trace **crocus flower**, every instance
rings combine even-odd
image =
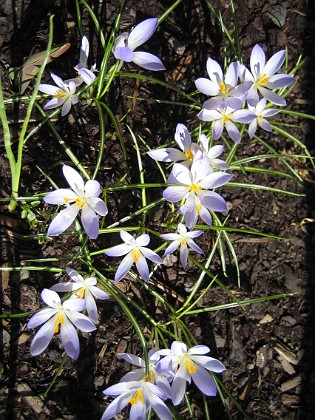
[[[258,90],[261,94],[261,95],[269,101],[277,105],[282,106],[286,105],[286,100],[271,90],[286,87],[293,83],[295,77],[285,74],[275,74],[283,65],[285,58],[285,49],[276,53],[266,62],[266,57],[262,48],[257,43],[251,52],[250,63],[251,72],[243,65],[239,63],[239,77],[245,81],[251,81],[253,84],[248,93],[246,99],[250,106],[255,106],[259,100]]]
[[[139,381],[121,382],[112,386],[111,386],[102,392],[106,395],[118,396],[115,400],[111,402],[105,411],[101,419],[102,420],[108,420],[112,418],[124,408],[129,402],[131,405],[129,418],[132,420],[146,420],[146,414],[151,406],[154,411],[161,420],[172,420],[172,416],[167,406],[162,400],[165,399],[170,398],[170,395],[156,385],[143,379]]]
[[[220,138],[223,132],[224,127],[225,127],[229,136],[237,143],[241,142],[241,137],[240,132],[234,122],[241,123],[250,123],[256,116],[252,111],[245,109],[235,110],[229,107],[215,110],[202,109],[198,114],[199,119],[203,121],[214,121],[212,128],[212,134],[214,141]]]
[[[120,263],[115,275],[115,281],[117,282],[124,278],[134,263],[140,275],[144,281],[148,282],[149,278],[149,270],[146,258],[158,264],[162,264],[163,262],[161,258],[153,251],[146,247],[150,241],[150,237],[148,234],[144,234],[135,239],[135,238],[127,232],[121,229],[120,236],[124,243],[113,247],[104,252],[106,255],[115,257],[127,254]]]
[[[86,36],[83,36],[81,43],[80,52],[80,57],[79,62],[74,68],[79,75],[75,78],[66,80],[67,83],[71,82],[75,83],[78,88],[83,82],[87,85],[89,85],[95,80],[95,76],[94,72],[96,67],[94,64],[89,70],[87,67],[87,61],[89,53],[89,42]]]
[[[193,143],[189,132],[187,128],[184,124],[177,124],[176,130],[174,138],[181,150],[173,148],[161,148],[152,150],[147,153],[152,158],[157,161],[170,162],[180,161],[187,166],[190,166],[197,153],[200,152],[200,148],[197,143]]]
[[[40,84],[38,89],[42,92],[49,95],[53,95],[53,98],[45,104],[44,109],[51,109],[56,108],[62,106],[61,115],[62,117],[69,113],[72,104],[76,104],[78,101],[78,97],[76,93],[76,85],[72,80],[68,83],[64,82],[61,78],[51,72],[51,76],[57,86],[53,86],[48,84]]]
[[[168,394],[172,393],[171,392],[171,388],[169,384],[171,377],[172,376],[168,375],[169,381],[164,374],[159,373],[156,369],[156,365],[159,361],[161,356],[157,350],[151,349],[148,353],[148,359],[149,363],[148,376],[145,375],[145,361],[141,358],[132,354],[128,353],[119,353],[117,356],[127,362],[139,367],[139,369],[133,370],[124,375],[120,380],[120,382],[139,381],[143,379],[149,382],[156,384],[160,388]]]
[[[213,97],[204,102],[203,107],[204,108],[211,110],[228,106],[233,109],[237,109],[241,108],[245,98],[244,96],[248,91],[252,85],[252,82],[246,82],[237,86],[238,80],[238,63],[232,62],[228,67],[224,77],[220,65],[214,60],[209,57],[207,61],[207,70],[210,80],[205,78],[198,78],[195,83],[197,89],[204,94]]]
[[[44,198],[45,203],[60,205],[62,204],[67,206],[65,209],[61,210],[59,214],[55,217],[49,226],[47,233],[48,237],[58,235],[66,230],[73,222],[81,209],[81,220],[84,230],[91,239],[96,239],[99,232],[99,223],[97,215],[105,216],[108,212],[106,204],[98,197],[101,191],[99,182],[95,180],[88,180],[84,185],[84,180],[77,171],[69,166],[63,165],[63,173],[72,190],[66,189],[58,189],[47,194]]]
[[[103,300],[110,298],[106,293],[96,286],[97,282],[96,278],[92,277],[84,279],[77,271],[67,267],[66,269],[67,273],[72,280],[64,283],[58,283],[49,289],[58,292],[75,292],[70,298],[84,298],[88,315],[91,320],[96,324],[98,319],[97,308],[96,303],[94,297]]]
[[[221,186],[225,184],[231,179],[232,175],[220,171],[214,172],[211,167],[209,158],[207,157],[194,161],[190,169],[179,163],[175,163],[172,171],[168,179],[168,184],[179,184],[177,185],[172,185],[166,188],[163,193],[163,197],[168,201],[174,203],[178,202],[184,199],[186,200],[181,208],[181,212],[184,216],[186,226],[191,229],[195,226],[200,209],[200,204],[209,210],[221,212],[226,211],[227,207],[225,200],[220,195],[213,191],[207,191]]]
[[[217,169],[221,170],[225,170],[229,169],[229,167],[227,163],[222,160],[217,158],[224,152],[224,147],[221,145],[216,145],[210,148],[209,147],[209,140],[206,136],[205,134],[201,134],[199,138],[201,151],[203,157],[208,156],[209,158],[211,167]]]
[[[180,246],[180,257],[181,263],[184,269],[185,269],[187,265],[188,255],[188,251],[189,247],[198,253],[203,254],[202,249],[196,244],[192,238],[195,238],[199,236],[203,233],[201,230],[192,231],[188,232],[185,226],[181,223],[178,223],[177,233],[171,233],[161,234],[161,238],[172,241],[170,245],[166,249],[164,253],[164,257],[168,254],[172,253]]]
[[[172,385],[172,400],[174,405],[178,405],[183,399],[186,387],[186,382],[191,383],[191,379],[203,394],[210,396],[215,396],[217,392],[216,385],[212,377],[208,371],[220,373],[226,370],[223,364],[216,359],[205,355],[210,352],[210,349],[204,345],[193,346],[188,351],[186,344],[178,341],[174,341],[171,346],[171,349],[162,349],[158,351],[163,357],[159,363],[162,372],[164,371],[168,372],[171,367],[175,373],[175,376]]]
[[[267,118],[275,115],[280,112],[280,111],[276,109],[268,108],[266,110],[267,99],[263,98],[257,103],[256,107],[251,107],[249,104],[248,107],[251,111],[255,113],[256,117],[255,119],[251,121],[248,128],[248,132],[251,139],[254,136],[258,126],[265,130],[266,131],[271,132],[272,128],[270,124],[266,119]]]
[[[165,70],[165,67],[159,58],[152,54],[145,52],[133,51],[138,47],[147,41],[153,34],[157,28],[158,20],[157,18],[151,18],[145,20],[137,25],[129,34],[125,32],[118,36],[114,44],[112,51],[116,59],[127,62],[133,62],[143,68],[154,71]]]
[[[94,323],[86,316],[80,313],[84,309],[85,305],[84,299],[71,299],[67,300],[62,303],[58,294],[54,291],[47,289],[43,289],[41,296],[43,300],[49,307],[41,310],[31,317],[27,325],[28,328],[34,328],[44,323],[32,340],[30,351],[33,356],[39,355],[46,349],[54,334],[59,332],[60,326],[60,337],[64,348],[68,356],[74,360],[78,358],[80,348],[76,328],[84,332],[90,332],[96,329]]]

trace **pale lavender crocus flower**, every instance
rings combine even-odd
[[[41,310],[31,317],[27,324],[27,328],[35,328],[40,325],[43,324],[34,337],[32,341],[30,351],[33,356],[39,355],[46,349],[54,334],[59,332],[60,327],[60,336],[62,344],[68,356],[74,360],[78,358],[80,349],[76,328],[84,332],[89,332],[93,331],[97,328],[92,321],[86,316],[80,313],[85,307],[85,303],[84,299],[68,299],[62,303],[58,294],[54,291],[47,289],[43,289],[41,296],[43,300],[49,307]]]
[[[87,62],[89,54],[89,42],[87,37],[83,36],[81,43],[79,63],[74,67],[78,75],[76,78],[69,79],[64,82],[66,83],[73,82],[78,88],[83,82],[87,85],[90,85],[94,81],[96,77],[94,73],[96,69],[95,63],[89,70],[87,67]]]
[[[58,235],[66,230],[74,221],[81,210],[81,220],[84,230],[91,239],[96,239],[99,233],[99,222],[97,214],[105,217],[109,210],[103,200],[98,197],[101,192],[100,183],[95,180],[88,180],[85,184],[81,175],[74,169],[69,166],[64,165],[62,169],[65,177],[72,190],[66,189],[58,189],[47,194],[44,198],[45,203],[60,205],[66,205],[67,207],[61,211],[53,220],[49,226],[47,233],[48,237]]]
[[[134,263],[141,277],[144,281],[148,282],[149,278],[149,270],[146,258],[147,258],[157,264],[162,264],[163,260],[154,252],[150,249],[146,247],[150,241],[150,236],[146,234],[141,235],[135,239],[132,235],[122,229],[120,232],[120,236],[124,243],[113,247],[104,252],[105,254],[112,257],[116,257],[125,255],[118,268],[115,275],[115,281],[117,282],[124,278]]]
[[[232,177],[232,175],[219,171],[213,172],[211,167],[209,158],[207,156],[201,159],[194,160],[191,169],[179,163],[175,163],[172,171],[168,179],[168,184],[175,184],[166,188],[163,193],[163,197],[168,201],[174,203],[184,200],[186,202],[181,206],[180,211],[184,216],[185,224],[191,230],[195,225],[199,214],[203,218],[200,212],[202,207],[209,210],[221,212],[228,210],[225,200],[220,195],[213,191],[208,190],[220,187],[227,183]],[[206,221],[210,225],[211,218]]]
[[[138,47],[147,41],[152,36],[156,29],[158,24],[158,18],[151,18],[145,20],[137,25],[130,33],[124,32],[116,38],[112,51],[116,59],[127,62],[133,62],[143,68],[154,71],[165,70],[164,66],[160,59],[154,55],[146,52],[133,51]]]
[[[129,417],[130,420],[146,420],[147,411],[151,407],[160,420],[172,420],[172,416],[167,405],[162,401],[171,397],[170,395],[156,385],[148,381],[142,379],[138,381],[121,382],[109,387],[102,392],[106,395],[117,396],[107,407],[101,419],[102,420],[109,420],[126,407],[129,402],[131,406]]]
[[[141,358],[129,353],[119,353],[117,356],[122,359],[129,363],[139,367],[139,369],[132,370],[123,376],[120,380],[120,382],[139,381],[143,379],[150,382],[155,384],[169,395],[172,392],[169,383],[173,377],[170,375],[165,375],[160,373],[156,370],[156,366],[159,361],[161,357],[158,351],[154,349],[150,349],[148,353],[148,360],[149,364],[148,369],[148,373],[146,376],[145,361]]]
[[[196,87],[201,93],[213,97],[204,102],[203,107],[210,110],[221,108],[229,107],[233,109],[237,109],[241,108],[245,98],[244,95],[248,92],[252,85],[252,82],[247,82],[237,85],[238,81],[238,63],[234,62],[230,63],[224,76],[220,65],[214,60],[209,57],[207,61],[207,70],[210,80],[206,78],[198,78],[195,82]]]
[[[200,254],[204,254],[203,253],[202,249],[194,242],[193,238],[199,237],[204,232],[200,230],[192,231],[188,232],[184,224],[180,223],[179,222],[177,230],[178,233],[168,233],[159,235],[164,239],[173,241],[166,249],[164,253],[164,257],[168,254],[172,253],[180,247],[180,260],[183,267],[185,269],[187,265],[188,256],[188,252],[189,248]]]
[[[250,123],[255,117],[256,119],[256,114],[250,110],[244,109],[235,110],[229,107],[215,110],[202,109],[198,114],[199,119],[203,121],[214,121],[212,125],[212,134],[214,141],[220,138],[223,132],[224,127],[225,127],[229,136],[238,144],[241,140],[241,135],[239,130],[234,123]]]
[[[76,85],[73,81],[69,81],[69,83],[67,83],[58,76],[52,73],[51,72],[51,76],[57,86],[46,84],[40,84],[38,88],[40,92],[53,96],[54,97],[45,104],[44,109],[53,109],[62,106],[61,112],[61,116],[64,116],[69,113],[72,104],[76,104],[79,98],[76,93]]]
[[[257,103],[256,107],[251,107],[249,104],[248,107],[249,109],[256,114],[256,118],[250,123],[248,128],[249,138],[253,138],[256,132],[258,126],[262,128],[264,130],[270,132],[272,131],[272,128],[270,124],[266,119],[267,118],[275,115],[279,113],[281,111],[279,110],[270,108],[266,108],[267,101],[264,97]]]
[[[283,64],[285,60],[285,49],[276,53],[266,62],[266,57],[262,48],[257,43],[251,52],[250,63],[250,72],[244,65],[240,64],[238,72],[241,80],[253,82],[253,84],[246,96],[246,100],[250,106],[256,106],[259,100],[259,91],[261,95],[269,101],[277,105],[282,106],[286,105],[286,100],[271,90],[286,87],[293,83],[295,79],[294,77],[286,74],[276,74]]]
[[[161,148],[152,150],[147,153],[153,159],[157,161],[170,162],[180,161],[187,166],[190,166],[197,153],[200,152],[200,148],[197,143],[193,143],[189,132],[187,128],[184,124],[177,124],[174,138],[176,142],[181,150],[174,148]]]
[[[84,298],[87,311],[89,318],[96,324],[98,320],[97,306],[96,305],[95,298],[103,300],[109,299],[109,295],[102,290],[96,286],[97,282],[96,278],[92,277],[84,279],[76,270],[67,267],[66,269],[67,273],[71,279],[71,281],[56,284],[49,289],[58,292],[74,292],[70,298]]]
[[[207,346],[203,345],[192,346],[189,350],[185,344],[179,341],[174,341],[171,346],[171,349],[162,349],[158,351],[163,357],[159,363],[160,372],[168,372],[170,368],[174,371],[175,375],[172,385],[172,400],[174,405],[178,405],[183,399],[186,388],[186,382],[191,383],[191,379],[202,393],[208,396],[215,396],[217,392],[216,385],[211,375],[208,371],[216,373],[221,373],[227,369],[225,367],[221,362],[214,358],[204,355],[210,352],[210,350]]]

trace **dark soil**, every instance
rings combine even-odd
[[[247,181],[306,194],[300,197],[228,188],[223,189],[224,196],[231,205],[229,226],[271,233],[290,239],[285,241],[234,234],[230,236],[238,257],[241,275],[239,288],[234,259],[227,253],[225,278],[218,257],[210,268],[239,300],[292,292],[292,297],[226,310],[219,310],[186,319],[198,342],[209,345],[214,355],[228,367],[222,379],[229,392],[237,399],[250,419],[315,419],[315,359],[314,212],[313,208],[314,176],[304,159],[296,161],[296,167],[305,181],[304,190],[288,180],[253,174]],[[2,319],[0,358],[3,365],[0,390],[0,419],[99,419],[110,399],[103,398],[102,390],[118,381],[129,366],[116,358],[116,352],[141,353],[141,348],[133,328],[114,301],[100,303],[100,322],[96,333],[81,338],[80,358],[74,363],[68,360],[47,398],[42,397],[60,364],[62,351],[58,340],[53,341],[40,357],[30,357],[29,348],[34,332],[26,329],[26,318]],[[314,114],[314,44],[315,22],[313,2],[306,0],[240,0],[235,2],[241,48],[247,63],[253,45],[259,43],[269,57],[280,49],[288,48],[290,69],[301,55],[309,59],[300,71],[297,83],[287,98],[288,108]],[[127,115],[121,125],[126,141],[127,161],[123,157],[112,123],[107,121],[107,138],[104,163],[98,179],[103,186],[110,186],[127,174],[126,182],[138,182],[138,174],[132,169],[136,158],[133,144],[125,122],[152,147],[172,141],[177,123],[184,123],[191,129],[198,125],[194,110],[174,105],[159,105],[152,101],[138,101],[137,97],[182,101],[181,95],[151,84],[140,83],[135,79],[119,77],[107,98],[108,104],[118,118]],[[217,22],[203,0],[183,1],[161,25],[149,44],[150,50],[161,58],[168,71],[153,75],[189,92],[195,91],[194,79],[206,74],[205,65],[208,55],[222,62],[224,54],[223,38]],[[11,96],[7,70],[8,65],[19,65],[33,50],[44,50],[47,43],[47,15],[55,14],[55,44],[68,40],[73,46],[64,58],[49,67],[62,76],[71,74],[73,63],[77,62],[79,38],[74,2],[63,0],[44,0],[16,1],[4,0],[0,2],[0,60],[5,96]],[[21,208],[10,215],[3,204],[0,213],[1,257],[3,266],[31,265],[28,260],[43,258],[68,258],[79,248],[79,242],[68,235],[43,244],[25,237],[30,233],[28,223],[21,219]],[[46,126],[26,144],[20,192],[23,196],[51,190],[50,184],[38,170],[36,164],[61,186],[63,182],[59,164],[70,162]],[[41,306],[39,291],[57,282],[52,273],[25,270],[20,272],[1,272],[1,305],[3,313],[18,313],[36,310]],[[95,161],[99,144],[99,130],[94,108],[77,105],[69,116],[55,122],[59,132],[88,170]],[[165,267],[156,274],[152,283],[159,291],[166,287],[165,296],[177,307],[189,293],[199,272],[190,264],[186,272]],[[122,21],[126,30],[147,17],[159,16],[173,3],[168,0],[128,0]],[[106,219],[108,225],[136,210],[140,202],[139,195],[128,192],[108,195],[110,212]],[[102,23],[105,34],[109,34],[119,8],[119,1],[89,1]],[[161,316],[151,297],[132,280],[125,280],[119,284],[128,294],[157,318]],[[289,130],[309,147],[314,156],[314,126],[304,121],[282,116],[282,120],[298,126]],[[0,196],[10,197],[10,175],[3,144],[0,142]],[[220,287],[213,286],[200,303],[201,307],[220,305],[230,300]],[[290,142],[273,133],[265,137],[278,152],[301,154]],[[8,113],[14,141],[25,110],[22,105],[10,108]],[[220,12],[227,27],[232,28],[233,23],[228,0],[218,0],[211,3]],[[247,156],[262,153],[261,147],[254,141],[245,139],[239,150],[240,155]],[[218,399],[211,399],[211,419],[220,420],[227,417]],[[116,243],[117,236],[101,235],[94,246],[96,251]],[[195,418],[204,418],[200,396],[191,388]],[[162,219],[166,217],[167,206],[150,215],[152,226],[158,228]],[[92,21],[84,14],[83,31],[91,39],[97,39]],[[46,232],[46,225],[38,210],[39,225],[32,228],[31,233]],[[90,63],[101,61],[101,47],[95,43]],[[151,161],[145,169],[147,183],[156,181]],[[242,419],[235,406],[227,401],[232,419]],[[207,236],[202,246],[206,253],[211,248],[212,238]],[[107,268],[109,262],[102,255],[96,265]],[[150,332],[144,320],[138,319],[149,340]],[[160,192],[155,191],[148,200],[157,199]],[[275,169],[284,170],[280,163],[273,162]],[[41,117],[34,112],[34,127]],[[189,418],[184,408],[180,413],[183,418]],[[130,64],[129,71],[140,71]],[[274,15],[281,10],[281,18]]]

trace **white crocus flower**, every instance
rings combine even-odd
[[[84,298],[87,311],[89,318],[96,324],[98,319],[97,308],[96,303],[94,297],[103,300],[109,299],[109,295],[96,286],[97,282],[96,278],[92,277],[84,279],[76,270],[67,267],[66,270],[72,281],[70,281],[63,283],[58,283],[49,289],[58,292],[75,292],[70,298]]]
[[[193,346],[188,351],[186,344],[178,341],[174,341],[171,346],[171,349],[165,349],[159,350],[160,355],[165,356],[159,363],[159,366],[162,372],[168,372],[172,368],[175,374],[175,375],[172,385],[172,400],[174,405],[178,405],[183,399],[186,387],[186,382],[191,383],[191,379],[202,393],[208,396],[215,396],[217,392],[216,384],[208,371],[217,373],[221,373],[226,370],[223,364],[216,359],[205,355],[211,351],[207,346],[201,345]]]
[[[53,86],[48,84],[40,84],[38,89],[42,92],[49,95],[53,95],[53,98],[45,104],[44,109],[53,109],[62,106],[61,115],[62,117],[69,113],[72,104],[76,104],[79,98],[76,93],[76,85],[72,80],[68,83],[64,82],[61,78],[51,72],[51,76],[57,86]]]
[[[202,109],[198,114],[199,119],[203,121],[214,121],[212,127],[212,134],[214,141],[220,138],[223,132],[224,127],[225,127],[229,136],[238,144],[241,140],[241,135],[239,130],[234,123],[250,123],[256,116],[252,111],[245,109],[235,110],[229,107],[215,110]]]
[[[89,70],[87,67],[87,62],[89,54],[89,42],[86,36],[83,36],[81,43],[80,52],[80,57],[79,62],[74,68],[79,75],[75,78],[64,81],[67,83],[74,82],[78,88],[83,82],[87,85],[90,85],[94,81],[96,77],[94,73],[97,67],[94,64]]]
[[[41,296],[43,300],[49,307],[41,310],[31,317],[27,325],[28,328],[34,328],[44,323],[32,340],[30,351],[33,356],[39,355],[46,349],[54,334],[59,332],[60,327],[60,336],[62,344],[68,356],[74,360],[78,358],[80,349],[78,336],[76,330],[76,328],[84,332],[90,332],[96,329],[94,323],[86,316],[80,313],[84,309],[85,305],[84,299],[71,299],[61,302],[60,298],[56,292],[48,289],[43,289]]]
[[[224,77],[220,65],[214,60],[209,57],[207,61],[207,70],[210,80],[205,78],[198,78],[195,83],[197,89],[204,94],[213,97],[203,103],[203,108],[211,110],[228,106],[233,109],[237,109],[241,108],[245,98],[244,96],[252,86],[252,82],[246,82],[237,86],[238,80],[238,63],[234,62],[230,63]]]
[[[172,420],[172,416],[167,406],[162,400],[165,399],[170,398],[170,395],[156,385],[143,379],[139,381],[121,382],[109,387],[102,392],[106,395],[118,396],[117,398],[109,404],[102,417],[101,420],[108,420],[112,418],[123,409],[129,402],[131,406],[129,417],[132,420],[146,420],[146,414],[150,407],[151,407],[160,420]]]
[[[275,74],[282,66],[285,60],[285,49],[276,53],[266,62],[266,57],[262,48],[257,43],[251,52],[250,65],[251,72],[243,65],[239,63],[239,77],[245,81],[251,81],[253,84],[247,95],[246,100],[250,106],[256,106],[259,100],[258,90],[264,98],[273,103],[280,106],[286,106],[286,100],[271,90],[273,89],[277,89],[286,87],[293,83],[295,77],[285,74]]]
[[[148,152],[148,155],[155,160],[159,161],[168,162],[182,161],[182,164],[189,166],[191,165],[193,160],[197,154],[200,150],[198,144],[192,142],[190,134],[187,128],[184,124],[177,124],[176,130],[174,138],[181,150],[173,148],[165,148],[155,149]]]
[[[63,165],[63,173],[72,190],[66,189],[59,189],[49,193],[44,197],[44,201],[49,204],[66,205],[67,207],[60,212],[53,220],[48,228],[47,235],[52,236],[58,235],[66,230],[73,222],[81,209],[81,220],[84,230],[91,239],[96,239],[99,232],[99,221],[97,215],[105,216],[108,212],[106,204],[99,197],[101,190],[99,182],[95,180],[88,180],[84,185],[84,180],[77,171],[69,166]]]
[[[200,146],[202,154],[203,157],[208,156],[209,158],[211,167],[216,169],[223,170],[228,170],[229,168],[228,164],[222,160],[217,158],[223,153],[224,147],[221,145],[216,145],[210,148],[209,147],[209,140],[206,136],[205,134],[201,134],[199,138]]]
[[[147,41],[152,36],[156,29],[158,24],[158,18],[151,18],[145,20],[137,25],[130,33],[124,32],[116,38],[112,51],[116,59],[127,62],[133,62],[143,68],[154,71],[165,70],[165,67],[159,58],[152,54],[145,52],[133,51],[138,47]]]
[[[267,99],[263,98],[257,103],[256,107],[251,107],[249,104],[248,107],[251,111],[255,113],[256,117],[249,125],[248,129],[249,137],[253,138],[257,129],[257,126],[261,127],[264,130],[270,132],[272,131],[272,128],[270,124],[266,119],[267,118],[275,115],[280,112],[280,111],[276,109],[268,108],[266,110]]]
[[[168,184],[175,184],[166,188],[163,193],[163,197],[170,202],[175,203],[185,199],[185,203],[181,207],[180,211],[184,216],[186,226],[191,229],[195,226],[199,213],[202,218],[201,212],[202,206],[209,210],[221,212],[228,210],[225,200],[220,195],[213,191],[207,190],[223,186],[232,178],[232,175],[219,171],[213,172],[211,167],[209,157],[205,157],[194,161],[190,170],[180,163],[175,163],[172,171],[168,179]],[[207,221],[203,219],[207,224],[211,219]]]
[[[149,278],[149,270],[146,258],[147,258],[157,264],[162,264],[163,262],[161,258],[153,251],[146,247],[150,241],[150,237],[148,234],[144,234],[135,239],[132,235],[122,229],[120,232],[120,236],[124,243],[113,247],[109,249],[105,252],[106,255],[114,257],[121,256],[127,254],[123,259],[120,264],[115,275],[115,281],[118,282],[126,275],[134,263],[140,275],[144,281],[148,282]]]
[[[202,249],[196,244],[192,238],[199,237],[203,232],[199,230],[187,232],[186,228],[181,222],[178,225],[177,233],[173,233],[161,234],[161,237],[166,240],[171,240],[172,242],[166,249],[164,253],[164,257],[168,254],[172,253],[180,246],[180,257],[181,263],[184,269],[185,269],[187,265],[188,255],[188,251],[189,247],[198,253],[203,254]]]
[[[168,394],[172,393],[171,392],[171,388],[169,382],[172,378],[172,376],[168,375],[168,381],[164,374],[159,373],[156,369],[156,365],[159,361],[161,356],[157,350],[151,349],[148,353],[148,357],[149,365],[148,370],[148,374],[146,377],[145,361],[141,358],[132,354],[126,353],[119,353],[117,356],[127,362],[139,367],[139,369],[133,370],[124,375],[120,380],[120,382],[139,381],[143,379],[149,382],[156,384],[160,388]]]

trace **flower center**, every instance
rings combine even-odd
[[[77,198],[76,198],[75,202],[78,207],[83,208],[85,204],[85,202],[84,198],[80,197],[79,197]]]
[[[230,89],[227,87],[226,86],[222,81],[219,86],[222,94],[224,95],[228,93]]]
[[[180,242],[182,246],[185,245],[187,241],[186,240],[183,236],[180,241]]]
[[[135,393],[129,401],[132,405],[141,403],[143,406],[145,403],[142,390],[140,388],[139,390],[135,392]]]
[[[231,118],[231,114],[228,114],[223,116],[223,120],[225,123],[229,122]]]
[[[134,249],[131,251],[131,255],[132,257],[134,262],[137,263],[139,260],[141,255],[139,250],[138,249]]]
[[[194,208],[196,208],[196,212],[199,213],[200,212],[202,207],[201,203],[196,203],[196,207]]]
[[[155,378],[154,372],[151,370],[150,370],[146,378],[145,379],[146,382],[150,382],[153,383]]]
[[[193,183],[190,187],[190,191],[194,191],[192,192],[197,193],[201,188],[201,186],[194,184]]]
[[[75,294],[76,297],[80,298],[84,298],[85,290],[85,288],[81,287],[83,288],[78,289]]]
[[[193,155],[191,151],[192,150],[186,150],[185,153],[185,155],[189,161],[192,161],[193,159]]]
[[[59,329],[59,325],[62,324],[64,324],[64,318],[63,314],[60,313],[57,317],[55,323],[54,329],[54,333],[58,333]]]
[[[54,97],[59,98],[64,98],[68,96],[66,92],[62,90],[57,90],[54,96]]]
[[[255,85],[258,86],[262,86],[267,84],[269,80],[267,75],[265,74],[261,76],[258,81],[256,81]]]
[[[185,362],[185,366],[188,372],[188,373],[192,374],[190,373],[194,373],[196,372],[196,368],[194,364],[194,363],[189,360],[188,360],[186,361]]]

